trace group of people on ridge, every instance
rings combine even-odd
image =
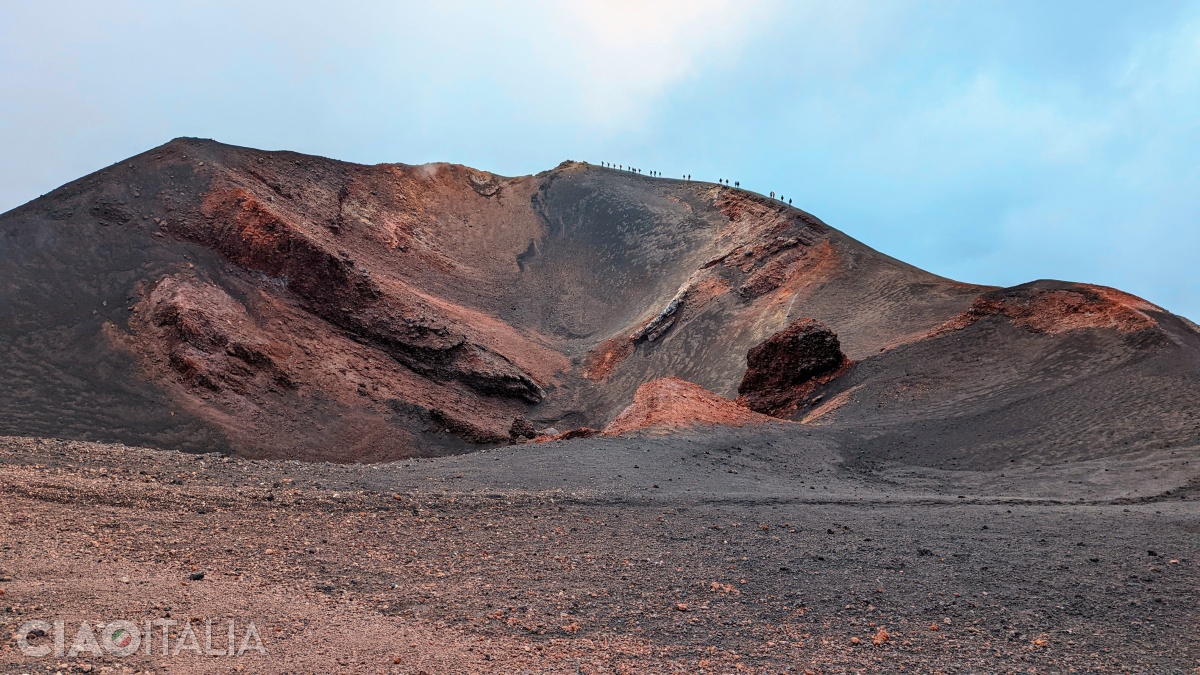
[[[643,173],[641,169],[630,167],[626,167],[621,164],[615,164],[608,162],[601,162],[601,166],[608,168],[616,168],[620,170],[627,170],[639,174]],[[731,181],[728,179],[719,178],[717,182],[724,185],[740,188],[740,181]],[[655,177],[661,177],[663,173],[651,170],[648,175]],[[686,181],[691,181],[691,174],[683,174],[682,179]],[[776,199],[775,192],[772,191],[769,198]],[[781,202],[786,200],[782,194],[778,198]],[[790,205],[793,203],[789,197],[785,202]]]
[[[602,166],[609,168],[616,168],[620,170],[626,170],[634,173],[641,174],[643,173],[642,169],[630,167],[626,167],[621,164],[616,164],[605,162],[601,162]],[[660,177],[662,176],[661,172],[650,170],[647,175],[656,177]]]

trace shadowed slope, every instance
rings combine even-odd
[[[1042,281],[983,294],[972,308],[922,340],[914,341],[865,360],[821,392],[828,403],[795,414],[839,437],[849,456],[868,467],[891,461],[949,468],[994,468],[1022,458],[1037,462],[1059,463],[1114,455],[1172,450],[1194,454],[1200,433],[1200,337],[1189,323],[1133,296],[1100,287],[1052,281]]]

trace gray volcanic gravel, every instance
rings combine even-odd
[[[0,589],[0,623],[6,636],[29,619],[108,620],[251,618],[261,630],[267,654],[233,658],[145,655],[115,659],[24,658],[10,639],[0,644],[0,665],[8,672],[49,672],[86,667],[113,672],[529,672],[572,673],[629,672],[1193,672],[1200,663],[1195,632],[1200,581],[1200,522],[1193,468],[1164,466],[1170,457],[1127,458],[1090,471],[1125,476],[1109,485],[1087,484],[1083,469],[1040,489],[1035,466],[1012,464],[1004,479],[979,472],[907,473],[903,489],[886,473],[854,473],[814,435],[806,448],[782,428],[773,432],[714,429],[671,435],[531,444],[452,457],[364,466],[249,460],[86,443],[16,438],[0,440]]]

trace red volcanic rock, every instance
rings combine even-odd
[[[605,427],[602,433],[608,437],[646,429],[669,430],[704,425],[742,426],[773,421],[770,417],[756,413],[695,384],[675,377],[667,377],[643,384],[636,391],[633,402]]]
[[[577,438],[588,438],[601,434],[600,430],[593,428],[584,426],[559,433],[540,436],[533,440],[539,443],[545,442],[576,439]]]
[[[504,355],[476,341],[478,330],[466,321],[456,321],[433,303],[416,299],[412,289],[373,280],[366,268],[356,271],[354,262],[346,255],[336,255],[322,247],[315,236],[244,189],[221,186],[206,193],[201,211],[208,220],[184,229],[184,235],[216,249],[242,266],[285,281],[287,288],[301,297],[310,311],[363,340],[374,343],[412,370],[441,381],[457,380],[485,395],[519,398],[534,404],[541,401],[545,393],[532,377]]]
[[[578,438],[588,438],[600,434],[600,430],[585,426],[569,430],[558,435],[553,440],[568,440]]]
[[[826,382],[848,363],[841,350],[837,335],[818,321],[810,318],[801,318],[747,352],[747,370],[738,388],[740,403],[751,409],[765,414],[780,415],[789,411],[818,384]]]
[[[286,387],[291,387],[290,378],[281,364],[286,355],[255,324],[242,305],[216,286],[180,275],[163,278],[149,295],[144,307],[138,307],[132,323],[148,334],[157,333],[166,352],[168,362],[184,380],[214,391],[230,388],[240,392],[251,386],[254,380],[264,376],[268,386],[272,383]]]

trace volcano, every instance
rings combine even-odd
[[[1005,289],[946,280],[884,255],[778,200],[720,184],[673,180],[572,161],[535,176],[507,177],[452,164],[368,166],[181,138],[57,189],[0,217],[0,634],[0,672],[53,672],[55,633],[97,621],[180,626],[173,654],[139,649],[121,668],[145,672],[212,673],[215,652],[179,655],[186,633],[254,618],[268,653],[236,655],[247,672],[534,673],[823,672],[1022,672],[1071,664],[1080,671],[1189,672],[1200,659],[1195,633],[1200,545],[1200,330],[1186,319],[1117,289],[1045,279]],[[114,661],[80,653],[82,671]]]
[[[0,433],[271,458],[357,462],[460,453],[588,427],[610,435],[692,433],[708,424],[770,425],[774,434],[819,435],[840,447],[851,465],[895,461],[927,466],[994,467],[1022,455],[1060,461],[1196,445],[1200,424],[1200,329],[1184,318],[1113,288],[1045,280],[1002,289],[948,280],[887,257],[788,204],[726,185],[646,176],[571,160],[534,176],[507,177],[452,164],[365,166],[287,152],[258,151],[199,139],[178,139],[85,177],[0,216]]]

